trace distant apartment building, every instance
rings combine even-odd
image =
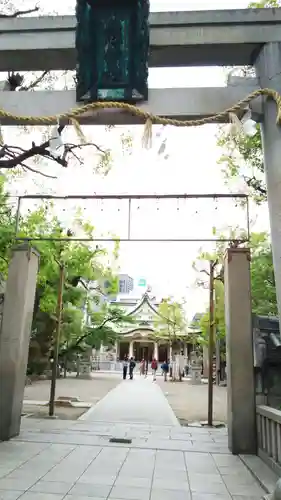
[[[133,278],[126,274],[119,274],[118,279],[119,277],[119,294],[127,294],[134,289],[134,282]]]

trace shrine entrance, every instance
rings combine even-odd
[[[133,349],[134,355],[134,357],[137,362],[139,362],[144,359],[146,361],[151,362],[154,356],[154,343],[150,342],[140,342],[136,341],[135,340]]]
[[[159,357],[159,361],[162,362],[167,361],[169,358],[169,353],[170,349],[168,344],[162,345],[160,343],[158,350]]]
[[[129,353],[129,342],[120,342],[119,351],[119,359],[122,360],[126,358],[124,357],[127,357]]]
[[[146,122],[146,137],[150,136],[152,124],[191,126],[224,121],[228,122],[231,114],[244,113],[253,99],[261,95],[268,96],[257,109],[259,119],[262,123],[272,236],[272,243],[278,304],[281,312],[281,248],[280,215],[281,211],[280,180],[280,76],[280,9],[261,9],[237,11],[205,12],[153,13],[148,24],[149,10],[148,0],[137,1],[124,11],[124,2],[115,2],[112,16],[108,16],[108,10],[103,8],[103,2],[87,2],[82,0],[78,2],[76,25],[76,49],[69,33],[75,29],[75,19],[59,20],[55,27],[53,18],[48,19],[34,20],[36,29],[31,27],[32,19],[25,20],[28,25],[24,28],[24,20],[4,20],[3,30],[2,71],[56,69],[74,70],[75,64],[75,49],[78,54],[76,100],[73,91],[37,92],[26,92],[23,99],[21,92],[0,92],[5,110],[1,122],[12,123],[47,124],[70,120],[79,130],[79,123],[113,124]],[[250,453],[255,449],[255,411],[251,329],[249,255],[246,249],[231,248],[227,253],[225,264],[225,295],[228,337],[229,418],[230,447],[234,453]],[[147,87],[149,47],[150,51],[149,65],[155,68],[214,65],[256,65],[258,80],[230,83],[228,88],[151,89]],[[23,363],[12,370],[14,355],[9,365],[7,344],[14,340],[10,332],[21,335],[20,323],[11,325],[11,310],[5,303],[3,327],[1,334],[2,357],[0,364],[3,386],[10,388],[11,370],[16,380],[24,378]],[[11,399],[16,396],[16,390],[9,390],[7,400],[3,406],[3,422],[9,420],[14,408],[20,408]],[[88,103],[87,108],[71,111],[76,101]],[[15,300],[19,302],[18,290],[11,274],[11,288],[14,292]],[[126,105],[148,99],[141,109]],[[22,310],[26,315],[26,308],[13,302],[13,311]],[[128,224],[128,236],[122,241],[133,241]],[[274,99],[279,109],[277,123]],[[27,276],[23,273],[22,283],[27,283]],[[110,112],[95,112],[107,107]],[[21,269],[28,268],[23,258]],[[117,35],[112,37],[112,24]],[[49,61],[47,69],[42,62]],[[12,409],[7,410],[10,399]],[[33,36],[23,36],[27,31]],[[26,289],[20,296],[25,298]],[[114,100],[118,103],[105,103]],[[20,420],[20,414],[14,418]]]
[[[129,203],[127,233],[118,238],[119,243],[126,242],[143,242],[147,243],[154,242],[167,243],[171,241],[182,242],[206,241],[210,242],[223,241],[227,244],[228,239],[223,239],[220,234],[213,234],[207,238],[198,238],[183,237],[171,238],[157,237],[156,226],[153,227],[148,239],[143,234],[139,237],[133,237],[132,217],[134,202],[136,206],[136,211],[139,212],[141,202],[147,203],[147,200],[155,200],[157,204],[156,215],[160,211],[159,206],[162,199],[175,202],[175,213],[180,212],[180,201],[194,201],[201,204],[204,199],[211,204],[215,204],[219,198],[223,200],[244,199],[247,206],[247,195],[220,195],[214,194],[202,195],[180,195],[104,195],[59,197],[48,196],[48,200],[53,198],[53,203],[59,200],[63,203],[62,211],[67,213],[71,221],[73,211],[67,209],[67,205],[73,206],[75,199],[83,199],[83,203],[100,201],[104,202],[100,213],[105,213],[105,202],[114,200],[116,205],[117,201]],[[244,335],[246,329],[248,333],[251,313],[250,306],[249,279],[250,280],[248,250],[235,248],[229,250],[225,264],[226,276],[225,280],[226,296],[226,307],[230,315],[230,325],[235,324],[235,330],[232,325],[235,335],[230,335],[229,344],[235,366],[239,365],[241,354],[241,346],[245,344]],[[137,361],[144,357],[149,361],[154,357],[160,361],[165,360],[167,351],[167,337],[162,339],[156,338],[151,343],[143,337],[143,343],[139,341],[141,335],[138,328],[137,333],[132,335],[130,345],[126,342],[122,343],[119,360],[128,355],[130,357],[135,355]],[[87,238],[75,237],[75,231],[69,236],[60,235],[56,238],[51,238],[48,234],[35,237],[26,235],[25,237],[21,237],[21,223],[20,210],[25,202],[34,198],[44,200],[45,196],[37,196],[27,195],[19,198],[16,240],[36,245],[36,241],[76,241],[93,242],[97,244],[101,242],[116,241],[112,238],[105,238],[103,234]],[[244,328],[241,328],[240,319],[237,325],[239,314],[244,307]],[[4,323],[8,321],[11,312],[4,309]],[[249,355],[252,351],[252,347],[246,352],[248,366],[250,361]],[[250,389],[252,381],[249,376],[249,380],[245,382]],[[145,325],[143,334],[150,330]],[[160,346],[160,355],[154,355]],[[249,238],[246,230],[245,244]],[[175,227],[175,214],[172,219]],[[150,208],[150,221],[152,218],[152,213]],[[147,324],[149,317],[143,322]],[[162,230],[167,232],[167,226]],[[18,280],[12,284],[17,285]],[[180,341],[177,345],[180,349]],[[10,275],[12,281],[14,276]],[[213,340],[211,334],[209,338]]]

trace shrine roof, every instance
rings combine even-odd
[[[128,316],[131,316],[137,313],[142,307],[145,303],[146,303],[151,310],[157,315],[161,317],[161,315],[157,310],[157,309],[151,302],[149,296],[147,292],[146,291],[140,301],[133,310],[128,313]]]
[[[154,334],[155,332],[155,330],[154,329],[149,327],[143,328],[139,327],[135,327],[135,328],[125,333],[123,333],[123,337],[131,337],[139,335],[141,337],[146,337],[148,333],[149,334]]]

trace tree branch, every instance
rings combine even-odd
[[[44,177],[53,179],[57,179],[57,177],[55,176],[50,175],[33,168],[24,164],[21,164],[21,167],[26,170],[28,170],[34,173],[36,173],[43,176]]]
[[[49,150],[50,146],[50,138],[48,140],[37,146],[33,141],[31,148],[27,149],[27,150],[19,146],[15,146],[3,145],[0,151],[0,169],[12,169],[21,166],[21,167],[49,178],[57,178],[55,177],[41,172],[25,164],[26,160],[33,158],[35,156],[40,156],[53,161],[59,164],[63,167],[68,167],[68,160],[67,156],[71,153],[80,163],[84,163],[74,152],[75,149],[81,149],[85,147],[93,146],[104,155],[104,150],[94,143],[78,144],[66,143],[60,156],[55,155]],[[66,126],[58,126],[58,134],[60,135],[65,127]]]
[[[28,85],[26,86],[21,86],[19,89],[19,91],[28,91],[34,89],[49,73],[49,71],[48,70],[44,70],[41,75],[36,79]]]
[[[22,151],[22,152],[26,151],[22,148],[14,146],[6,146],[6,151],[4,152],[0,151],[0,157],[3,156],[8,156],[10,160],[11,159],[14,159],[16,156],[14,152],[10,150],[15,149]],[[47,178],[50,178],[55,179],[58,177],[50,175],[36,169],[30,166],[25,164],[26,163],[20,162],[18,166],[22,167],[25,170],[29,170],[32,172],[37,173]]]
[[[35,7],[30,9],[24,10],[20,10],[13,12],[15,13],[9,14],[3,14],[5,13],[0,14],[0,18],[16,18],[22,15],[30,14],[31,13],[37,12],[39,11],[39,7],[37,6]]]
[[[251,177],[244,176],[245,181],[248,186],[256,191],[261,195],[265,197],[266,195],[267,197],[267,190],[261,186],[263,184],[261,180],[259,180],[254,176],[250,178]]]
[[[82,149],[82,148],[91,146],[96,148],[97,150],[103,154],[104,154],[107,152],[104,150],[96,144],[91,142],[90,143],[76,144],[70,144],[72,143],[65,144],[65,146],[69,152],[71,152],[75,149]]]
[[[67,162],[65,158],[57,157],[53,156],[47,148],[50,147],[50,141],[49,139],[42,144],[37,146],[33,143],[31,149],[21,151],[18,155],[12,155],[13,156],[6,159],[0,160],[0,168],[5,169],[11,169],[16,167],[20,165],[28,159],[38,155],[42,156],[55,161],[65,167],[67,167]],[[11,156],[9,147],[3,146],[0,152],[0,158],[4,156],[8,153],[10,157]],[[58,126],[58,132],[60,136],[65,126]]]
[[[91,336],[93,334],[89,332],[87,332],[87,333],[78,338],[76,342],[72,345],[68,347],[64,352],[63,350],[63,354],[67,356],[68,352],[72,351],[79,347],[80,345],[86,338]],[[93,332],[101,330],[106,324],[114,319],[114,316],[110,316],[112,317],[105,318],[99,326],[95,328],[93,328]]]

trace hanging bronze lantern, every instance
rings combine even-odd
[[[77,20],[76,39],[77,63],[77,102],[115,101],[135,103],[139,101],[144,101],[148,99],[148,64],[149,42],[149,27],[148,23],[149,11],[149,0],[77,0],[76,13]]]

